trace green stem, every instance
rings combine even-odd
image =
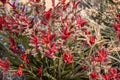
[[[58,70],[58,74],[59,80],[61,80],[61,58],[59,58]]]

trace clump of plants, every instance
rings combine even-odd
[[[94,21],[91,17],[87,18],[83,17],[80,12],[84,10],[78,6],[81,5],[81,0],[71,0],[68,2],[65,0],[60,0],[58,4],[55,4],[55,0],[51,0],[52,6],[53,7],[46,11],[45,1],[39,0],[31,0],[26,4],[17,3],[16,1],[11,2],[7,0],[1,0],[2,4],[3,4],[0,8],[0,59],[0,67],[2,71],[2,76],[3,74],[2,80],[7,80],[6,78],[7,74],[11,73],[16,76],[22,79],[29,80],[90,80],[120,80],[120,75],[119,68],[112,66],[114,61],[120,62],[118,58],[114,56],[117,55],[119,58],[119,51],[117,51],[119,47],[119,37],[120,33],[119,26],[120,28],[119,22],[115,24],[110,26],[101,25]],[[120,19],[118,14],[111,18],[116,21]],[[6,4],[10,7],[9,11],[5,8]]]

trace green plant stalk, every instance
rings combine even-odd
[[[39,78],[31,71],[29,69],[27,65],[25,65],[25,68],[27,69],[24,69],[34,77],[34,79],[39,80]]]
[[[59,80],[61,80],[61,56],[59,59],[58,70],[58,76]]]

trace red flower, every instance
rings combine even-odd
[[[73,8],[76,9],[77,7],[77,5],[82,1],[75,2],[77,1],[73,1]]]
[[[0,0],[4,5],[7,1],[8,0]]]
[[[95,80],[99,78],[99,77],[98,73],[94,72],[91,72],[90,75],[92,79],[93,80]]]
[[[54,58],[54,54],[56,54],[52,52],[51,49],[48,49],[45,54],[46,56],[50,58]]]
[[[6,58],[5,57],[5,61],[2,61],[0,58],[0,66],[3,70],[3,73],[6,73],[8,70],[10,66],[10,63],[8,59]]]
[[[3,25],[1,26],[6,25],[6,21],[4,16],[0,16],[0,24]]]
[[[99,62],[106,62],[107,61],[108,51],[103,48],[101,49],[97,52],[97,56],[94,57],[94,61]]]
[[[38,67],[40,68],[37,68],[37,73],[38,71],[37,75],[41,77],[42,77],[42,67]]]
[[[20,66],[17,72],[14,72],[15,75],[21,76],[23,73],[23,68]]]
[[[118,37],[120,40],[120,22],[116,24],[113,24],[114,28],[116,31]]]
[[[22,55],[21,53],[21,56],[22,60],[23,60],[27,63],[29,63],[28,54],[23,53]]]
[[[64,26],[66,27],[63,27],[61,34],[62,39],[66,40],[66,39],[70,37],[70,35],[74,32],[72,31],[68,31],[71,30],[67,27],[69,26]]]
[[[50,29],[47,29],[49,30],[45,33],[43,33],[42,38],[44,43],[47,44],[49,43],[55,38],[56,34],[55,33],[51,35],[50,33]]]
[[[14,53],[18,53],[18,48],[15,43],[14,38],[11,37],[9,38],[10,42],[10,48]]]
[[[53,43],[49,45],[49,49],[51,49],[51,50],[54,54],[57,50],[56,43]]]
[[[115,68],[110,68],[108,72],[108,74],[107,72],[104,76],[103,74],[103,79],[106,80],[119,80],[120,79],[119,76],[118,70]]]
[[[91,33],[85,28],[81,30],[87,35],[89,35]]]
[[[120,80],[120,72],[118,72],[117,76],[117,80]]]
[[[82,27],[88,22],[80,17],[76,19],[78,20],[77,21],[78,27]]]
[[[94,36],[90,36],[89,38],[89,42],[92,46],[95,42],[95,37]]]
[[[106,80],[110,80],[110,75],[109,74],[105,74],[104,76],[103,74],[103,79]]]
[[[49,10],[44,13],[45,18],[48,22],[52,16],[52,8],[49,9]]]
[[[38,36],[35,35],[29,38],[32,39],[29,41],[33,43],[36,48],[39,46],[39,41],[40,43]]]
[[[73,62],[73,60],[74,56],[72,54],[71,56],[71,51],[69,51],[63,55],[63,60],[64,60],[66,64],[71,64],[69,63]]]
[[[15,44],[14,38],[10,37],[9,40],[10,38],[10,45],[12,46],[16,45]]]
[[[116,31],[120,31],[120,22],[116,24],[113,24],[114,27]]]
[[[119,20],[120,18],[120,14],[116,14],[116,16]]]
[[[49,49],[47,50],[46,54],[49,58],[53,58],[56,51],[58,50],[55,43],[50,44],[48,45]]]
[[[66,10],[67,8],[70,4],[70,2],[68,2],[68,3],[63,5],[63,10]]]
[[[118,72],[116,68],[110,68],[109,71],[109,73],[113,79],[116,79],[117,77]]]
[[[120,22],[116,24],[113,24],[114,28],[116,31],[118,37],[120,40]]]
[[[117,72],[118,72],[116,68],[110,68],[109,71],[112,75],[117,74]]]
[[[54,8],[55,4],[55,0],[51,0],[52,1],[52,5]]]

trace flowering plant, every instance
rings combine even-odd
[[[107,27],[104,25],[100,25],[97,21],[93,21],[93,17],[89,13],[90,9],[88,9],[88,14],[86,11],[86,15],[90,15],[90,17],[86,17],[82,16],[82,12],[84,12],[84,9],[80,8],[81,2],[80,0],[71,0],[67,2],[66,0],[61,0],[55,5],[55,0],[51,0],[52,8],[46,10],[45,1],[39,0],[31,0],[25,5],[18,3],[15,1],[11,2],[6,0],[1,0],[2,4],[0,11],[1,12],[0,19],[0,33],[1,37],[0,46],[1,57],[0,62],[0,67],[2,70],[3,75],[2,80],[6,80],[6,74],[10,72],[10,73],[26,80],[64,80],[62,79],[71,80],[77,80],[88,79],[95,80],[99,79],[104,80],[120,80],[120,73],[118,68],[112,67],[112,63],[115,59],[115,61],[120,62],[118,58],[114,56],[115,54],[119,57],[119,51],[117,51],[119,47],[119,39],[120,33],[119,26],[119,15],[114,15],[117,17],[112,17],[113,20],[115,20],[115,24],[108,24],[115,27]],[[6,4],[11,8],[8,10],[5,8]]]

